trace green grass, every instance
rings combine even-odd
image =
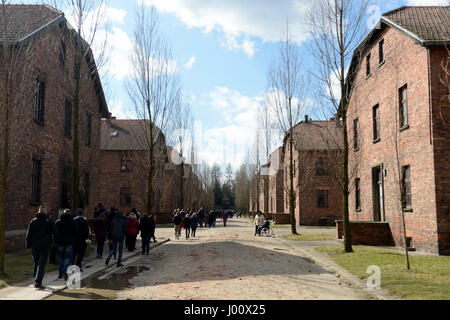
[[[33,271],[34,265],[32,256],[30,252],[22,252],[12,255],[6,255],[5,260],[5,274],[0,275],[0,289],[12,284],[19,282],[21,282],[33,277]],[[57,266],[51,264],[47,264],[46,269],[46,273],[57,269]]]
[[[335,236],[323,234],[306,234],[294,235],[291,234],[287,235],[283,235],[282,238],[286,240],[297,241],[318,241],[335,240],[336,238]]]
[[[327,254],[330,258],[356,276],[365,281],[369,275],[366,273],[368,266],[375,265],[381,267],[381,286],[398,297],[410,300],[450,300],[450,257],[410,256],[411,270],[407,271],[404,255],[390,250],[373,247],[363,246],[353,246],[354,253],[344,253],[342,247],[328,247],[316,248],[317,251]]]

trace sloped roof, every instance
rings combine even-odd
[[[342,143],[343,139],[341,126],[335,120],[327,121],[310,121],[301,121],[294,129],[294,146],[297,151],[329,151],[342,149]]]
[[[5,33],[7,41],[13,42],[22,40],[64,15],[61,11],[55,9],[47,5],[5,5],[4,7],[0,5],[0,42],[4,40]],[[3,8],[5,9],[6,17],[6,22],[4,13]],[[6,24],[6,33],[4,28]]]
[[[102,120],[101,135],[101,150],[118,151],[128,150],[139,151],[148,150],[147,143],[147,138],[149,131],[148,120],[124,120],[108,119],[106,120]]]
[[[391,22],[415,35],[424,42],[435,41],[450,41],[450,6],[405,6],[383,14],[383,18],[384,18]]]

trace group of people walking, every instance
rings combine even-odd
[[[173,212],[173,222],[175,230],[175,238],[178,240],[181,236],[181,231],[184,227],[186,239],[188,239],[191,237],[195,238],[197,227],[202,227],[215,228],[217,219],[221,218],[225,228],[228,219],[234,215],[235,213],[231,211],[225,211],[213,210],[209,212],[209,213],[202,208],[201,207],[198,211],[190,210],[187,213],[183,210],[178,209]]]
[[[30,223],[27,231],[26,240],[27,250],[31,250],[33,255],[35,288],[44,289],[42,283],[48,258],[52,247],[56,247],[57,251],[59,267],[59,278],[67,281],[68,277],[67,271],[70,265],[77,265],[82,273],[82,263],[85,256],[87,247],[93,237],[88,221],[84,216],[84,209],[78,209],[76,218],[71,211],[67,208],[55,223],[50,219],[47,207],[43,205],[39,209],[35,217]],[[108,241],[109,249],[105,264],[109,264],[112,257],[117,260],[117,267],[123,266],[121,262],[123,253],[124,241],[128,251],[133,252],[136,248],[137,235],[141,234],[142,242],[142,255],[149,255],[151,238],[156,243],[155,232],[156,222],[154,213],[150,217],[147,213],[142,216],[134,208],[125,216],[121,210],[112,207],[109,212],[100,204],[94,210],[93,228],[97,245],[97,259],[102,259],[104,250],[105,242]]]
[[[78,209],[76,218],[73,215],[70,209],[66,209],[59,219],[54,224],[48,215],[48,210],[46,206],[41,206],[38,211],[35,218],[30,223],[27,231],[26,240],[26,248],[32,252],[34,263],[34,268],[35,288],[43,289],[42,283],[48,258],[50,253],[51,248],[56,246],[59,260],[59,279],[68,279],[67,270],[70,265],[77,265],[82,272],[82,264],[86,251],[87,245],[92,237],[88,222],[84,216],[84,209]]]

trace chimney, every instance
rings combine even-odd
[[[308,123],[309,121],[309,116],[307,115],[305,115],[305,123]]]

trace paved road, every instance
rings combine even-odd
[[[254,230],[248,220],[233,220],[228,222],[226,229],[219,222],[214,229],[199,229],[195,239],[174,240],[154,250],[150,256],[140,258],[132,264],[151,268],[129,281],[135,289],[118,291],[116,297],[120,299],[187,300],[194,299],[233,300],[270,300],[333,299],[360,300],[369,298],[362,289],[349,287],[335,274],[322,268],[285,241],[280,241],[279,237],[269,238],[254,237]],[[173,239],[172,229],[158,231]],[[284,231],[275,229],[276,234]]]

